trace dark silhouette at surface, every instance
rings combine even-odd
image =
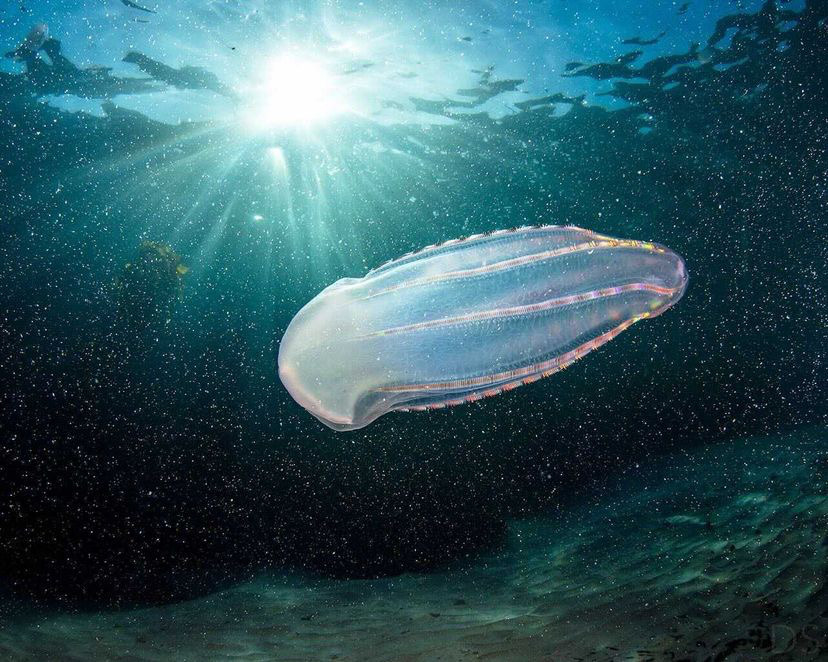
[[[639,36],[623,40],[622,44],[631,45],[652,45],[657,43],[667,32],[662,31],[655,37],[651,39],[644,39]]]
[[[455,93],[463,99],[434,100],[418,98],[410,99],[416,110],[429,113],[453,116],[452,109],[474,109],[491,99],[503,93],[516,91],[524,81],[520,79],[513,79],[493,80],[493,69],[489,68],[478,72],[479,78],[477,87],[466,89],[460,89]]]
[[[166,83],[180,89],[206,89],[231,98],[236,98],[234,92],[220,81],[214,74],[200,67],[187,66],[176,69],[151,58],[141,53],[132,51],[123,58],[124,62],[135,64],[140,70],[155,80]]]
[[[20,46],[5,56],[24,62],[25,71],[23,75],[7,74],[0,72],[0,97],[27,94],[38,96],[68,94],[86,98],[96,98],[107,99],[117,95],[141,94],[160,91],[164,88],[156,83],[164,83],[180,89],[206,89],[230,98],[236,99],[234,92],[209,71],[200,67],[187,66],[175,69],[138,52],[129,52],[123,61],[136,64],[139,69],[151,77],[146,79],[112,76],[111,68],[94,66],[80,69],[62,53],[61,41],[48,36],[46,26],[35,26]]]
[[[157,12],[130,0],[120,0],[125,6],[141,11],[148,13],[157,13]]]
[[[27,93],[35,96],[68,94],[88,98],[106,98],[121,94],[136,94],[157,91],[158,87],[147,80],[123,78],[112,76],[110,68],[96,66],[84,68],[79,68],[62,54],[61,42],[55,38],[47,37],[34,48],[16,51],[15,57],[24,63],[25,71],[22,75],[6,74],[0,73],[0,96],[7,95],[13,96]]]
[[[22,42],[12,51],[5,53],[4,57],[17,60],[24,59],[35,54],[42,47],[44,42],[48,37],[48,25],[40,23],[33,26]]]
[[[553,94],[542,97],[534,98],[521,102],[515,103],[515,107],[522,111],[551,106],[560,103],[566,104],[571,106],[578,105],[583,105],[585,102],[585,95],[581,95],[574,97],[561,93]]]

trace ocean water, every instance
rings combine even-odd
[[[0,7],[0,164],[0,658],[12,660],[651,660],[822,659],[828,650],[826,427],[826,224],[828,213],[828,3],[821,1],[562,2],[196,2],[23,0]],[[428,245],[477,234],[536,224],[576,225],[603,234],[663,244],[683,256],[690,279],[682,300],[662,315],[637,325],[561,373],[495,397],[437,411],[387,414],[361,430],[335,433],[291,399],[276,373],[280,340],[295,313],[326,286]]]
[[[165,606],[113,612],[72,614],[48,612],[21,618],[0,635],[0,649],[11,659],[191,659],[506,660],[635,659],[823,659],[828,631],[825,572],[828,469],[824,427],[709,446],[623,472],[598,495],[582,493],[578,503],[569,502],[543,517],[513,521],[504,545],[473,560],[431,573],[346,582],[272,572],[204,598]]]

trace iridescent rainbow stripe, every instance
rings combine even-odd
[[[665,248],[652,243],[629,240],[616,239],[599,235],[594,235],[600,241],[591,241],[526,255],[497,262],[491,264],[414,279],[384,288],[358,299],[364,301],[395,291],[414,287],[467,278],[496,272],[552,259],[581,252],[587,252],[600,249],[624,247],[641,248],[654,253],[665,253]]]
[[[604,288],[579,294],[555,298],[534,304],[483,311],[379,330],[359,337],[364,338],[390,335],[415,331],[509,317],[519,317],[560,307],[618,295],[634,291],[647,291],[663,295],[672,296],[679,290],[645,283],[631,283],[626,285]]]
[[[461,398],[445,400],[432,404],[402,408],[401,411],[419,411],[442,408],[479,400],[485,397],[491,397],[549,376],[564,369],[591,351],[608,342],[637,322],[650,317],[650,313],[643,313],[624,322],[591,340],[561,355],[545,361],[513,370],[482,376],[452,381],[405,385],[389,386],[378,389],[383,392],[453,391],[485,386],[487,384],[501,384],[495,388],[476,392]]]

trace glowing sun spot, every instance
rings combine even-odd
[[[286,54],[268,60],[260,74],[259,81],[249,92],[244,118],[245,125],[252,130],[265,130],[278,127],[305,126],[316,124],[346,111],[347,107],[333,75],[320,63],[308,57]]]

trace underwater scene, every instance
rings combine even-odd
[[[106,660],[691,662],[828,659],[828,298],[828,2],[824,0],[386,0],[4,0],[0,13],[0,660],[20,662]]]

